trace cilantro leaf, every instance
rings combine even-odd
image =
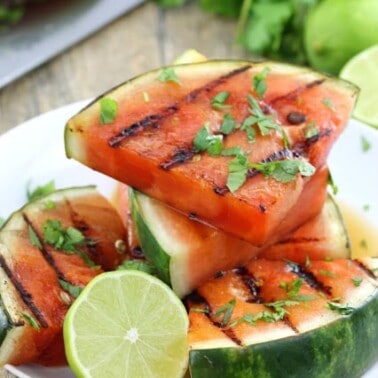
[[[26,193],[28,202],[36,200],[41,198],[55,191],[56,190],[55,186],[55,182],[52,180],[43,185],[39,186],[38,186],[32,190],[30,188],[30,182],[28,182],[26,190]]]
[[[22,316],[35,330],[40,331],[40,326],[36,319],[31,315],[27,313],[24,312],[23,314],[22,312]]]
[[[96,265],[85,252],[78,248],[90,244],[90,241],[87,241],[84,235],[77,229],[73,227],[67,227],[65,230],[62,226],[61,222],[58,220],[53,220],[47,219],[42,227],[42,231],[44,236],[44,242],[45,242],[53,246],[55,249],[60,250],[68,254],[78,254],[85,262],[88,266],[92,267],[96,267]]]
[[[359,287],[361,284],[363,280],[363,279],[359,277],[354,277],[353,276],[352,281],[354,285],[354,286]]]
[[[193,147],[195,153],[207,151],[211,156],[217,156],[221,154],[223,147],[223,135],[214,135],[210,133],[208,121],[198,132],[195,137],[193,143]]]
[[[327,97],[325,97],[324,99],[323,97],[322,103],[327,107],[332,110],[334,110],[334,105],[331,99]]]
[[[224,118],[223,116],[223,121],[220,128],[220,132],[225,135],[227,135],[231,134],[234,130],[236,126],[235,119],[229,114],[225,114]]]
[[[214,316],[217,317],[222,316],[221,322],[221,326],[223,327],[229,324],[231,318],[233,313],[234,308],[236,304],[236,299],[232,299],[227,303],[219,307],[215,312]]]
[[[361,143],[362,151],[364,152],[368,152],[371,148],[371,144],[368,139],[364,136],[362,134],[361,139]]]
[[[149,262],[141,260],[125,260],[122,264],[117,267],[117,270],[136,270],[144,272],[152,275],[157,274],[156,268]]]
[[[330,171],[329,170],[328,177],[328,185],[331,187],[333,195],[336,195],[338,192],[338,188],[333,179],[333,177]]]
[[[229,105],[225,104],[230,95],[230,93],[226,91],[221,91],[223,92],[220,92],[211,99],[211,104],[214,109],[220,110],[225,109],[229,107]]]
[[[347,304],[341,304],[337,302],[333,301],[329,301],[331,302],[327,302],[327,306],[330,310],[335,311],[342,315],[349,315],[353,313],[355,309]]]
[[[202,152],[207,150],[208,144],[208,137],[211,135],[209,129],[209,124],[207,121],[204,126],[198,131],[194,139],[193,144],[195,152]]]
[[[305,139],[309,139],[319,135],[320,131],[315,122],[313,121],[311,121],[304,127],[303,131]]]
[[[61,279],[59,279],[59,283],[61,287],[75,298],[81,293],[82,289],[80,286],[73,285]]]
[[[117,115],[118,111],[118,103],[113,99],[106,97],[103,98],[99,100],[100,108],[100,123],[103,124],[109,124],[113,123]]]
[[[37,247],[38,249],[42,250],[42,245],[40,241],[38,236],[34,230],[31,225],[28,225],[28,233],[30,241],[32,245]]]
[[[284,160],[274,161],[270,162],[256,163],[250,163],[250,167],[255,169],[260,172],[267,177],[271,177],[280,182],[286,183],[291,181],[295,179],[296,175],[299,173],[303,176],[312,176],[315,172],[315,168],[308,162],[304,160],[292,159],[286,159]]]
[[[247,157],[242,154],[238,154],[234,159],[230,161],[228,168],[228,174],[226,186],[227,186],[229,190],[233,193],[243,185],[246,180],[248,172],[249,167],[249,163]]]
[[[270,72],[270,68],[268,67],[264,67],[264,69],[259,73],[254,76],[252,80],[252,84],[254,89],[261,99],[264,95],[267,89],[266,78],[269,72]]]
[[[181,85],[181,83],[178,76],[177,75],[175,70],[171,67],[167,67],[162,70],[158,77],[158,80],[162,82],[173,82],[177,84]]]

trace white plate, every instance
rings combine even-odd
[[[58,188],[80,185],[96,184],[102,193],[109,196],[114,188],[114,181],[81,165],[75,161],[69,160],[65,157],[64,148],[63,130],[66,121],[84,106],[86,102],[80,102],[63,107],[30,120],[6,133],[0,137],[0,216],[4,218],[26,202],[26,187],[29,180],[32,188],[53,179]],[[329,161],[334,180],[339,188],[338,198],[356,208],[361,210],[365,204],[369,204],[370,208],[366,215],[378,227],[378,132],[356,121],[352,120],[343,134],[332,150]],[[46,368],[33,365],[15,368],[11,366],[5,367],[11,372],[22,378],[30,377],[35,378],[51,377],[62,378],[74,377],[68,368]],[[368,378],[378,377],[378,363],[363,377]],[[372,146],[367,152],[363,151],[361,140],[363,136]]]

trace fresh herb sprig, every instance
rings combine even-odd
[[[92,267],[96,267],[96,265],[92,260],[81,248],[92,243],[88,241],[81,231],[73,227],[64,228],[59,220],[53,220],[49,219],[45,221],[42,227],[44,242],[52,245],[55,249],[59,250],[68,254],[76,254],[80,256],[85,262],[88,266]]]

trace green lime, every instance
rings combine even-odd
[[[373,126],[378,127],[378,49],[378,45],[375,45],[358,54],[349,61],[347,63],[342,69],[340,74],[341,78],[351,81],[361,89],[354,111],[353,116],[358,119]]]
[[[373,45],[378,43],[378,0],[324,0],[319,3],[310,13],[307,20],[305,30],[305,46],[307,55],[310,63],[314,68],[333,74],[338,74],[340,70],[346,62],[359,52]]]
[[[182,303],[170,288],[158,279],[145,273],[131,270],[122,270],[102,274],[93,279],[80,294],[69,310],[65,319],[63,329],[66,354],[70,366],[77,377],[116,378],[128,377],[137,378],[150,377],[159,378],[182,377],[185,373],[188,361],[188,350],[187,341],[188,319],[186,310]]]

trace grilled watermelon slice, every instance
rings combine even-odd
[[[336,204],[330,195],[325,203],[320,214],[280,241],[272,245],[260,248],[235,237],[191,219],[164,204],[130,188],[129,193],[130,204],[132,211],[132,224],[129,224],[129,229],[135,227],[139,242],[146,257],[157,268],[160,278],[172,286],[173,290],[181,297],[187,294],[220,271],[231,269],[244,264],[257,255],[262,255],[269,259],[282,259],[286,258],[299,263],[303,263],[309,259],[342,258],[350,258],[350,250],[348,236],[340,213]],[[126,195],[124,189],[119,191],[124,199]]]
[[[115,245],[117,240],[126,240],[126,231],[119,215],[109,202],[92,187],[63,189],[28,204],[11,215],[0,231],[0,319],[2,319],[0,326],[1,341],[0,352],[0,366],[6,363],[17,364],[36,362],[48,365],[65,362],[62,334],[62,326],[64,317],[77,292],[89,282],[92,278],[105,270],[115,269],[125,257],[119,253]],[[64,238],[65,242],[79,240],[77,230],[85,238],[80,244],[59,246],[59,238]],[[60,222],[60,226],[45,228],[51,221]],[[62,230],[70,234],[70,238],[62,234]],[[51,239],[46,240],[48,233]]]
[[[330,261],[314,261],[306,266],[284,261],[274,261],[256,259],[243,268],[227,272],[206,283],[187,299],[190,323],[189,337],[190,351],[190,370],[192,378],[221,377],[229,378],[282,377],[360,377],[378,358],[378,282],[371,269],[377,269],[377,261],[366,259],[362,262],[345,259]]]
[[[256,245],[262,245],[273,238],[277,239],[319,213],[325,199],[324,190],[305,206],[296,206],[311,178],[296,174],[290,182],[283,182],[272,177],[267,178],[254,169],[248,169],[246,180],[238,189],[226,184],[234,156],[213,156],[206,152],[197,153],[198,149],[193,147],[193,141],[206,124],[211,135],[219,135],[221,126],[227,117],[233,119],[238,127],[223,138],[225,148],[239,147],[250,162],[261,164],[285,160],[309,161],[317,170],[324,168],[329,150],[345,126],[352,110],[357,91],[355,87],[349,83],[314,72],[306,68],[271,62],[221,61],[209,61],[200,63],[174,66],[149,72],[125,83],[105,94],[71,119],[65,128],[65,143],[67,156],[78,160],[90,167],[115,178],[177,209],[187,215],[218,228]],[[265,82],[267,89],[263,96],[250,85],[254,78],[258,80],[269,70]],[[259,112],[251,109],[253,101],[259,110],[260,122],[250,116]],[[104,109],[102,104],[111,102],[111,109]],[[227,99],[219,102],[219,96],[226,93]],[[108,119],[104,119],[105,110],[109,110]],[[179,82],[172,75],[173,71]]]

